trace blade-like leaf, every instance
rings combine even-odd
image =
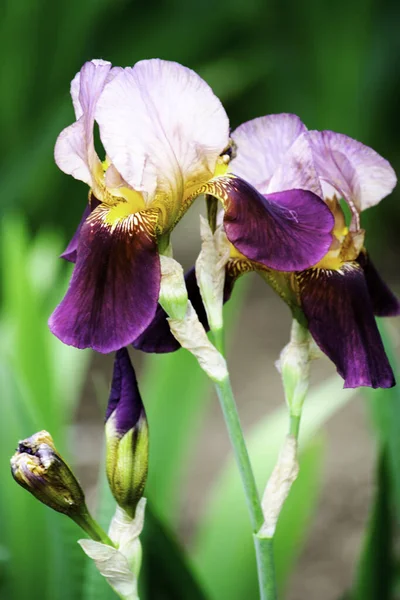
[[[400,437],[399,433],[400,429],[400,387],[398,385],[389,389],[379,389],[377,390],[365,389],[364,392],[368,400],[373,423],[378,434],[381,446],[385,448],[387,453],[388,467],[392,484],[392,494],[396,509],[397,521],[400,522]],[[382,321],[380,321],[379,326],[386,350],[394,371],[398,379],[400,375],[400,371],[392,342]]]
[[[387,452],[382,452],[377,469],[377,486],[374,503],[358,568],[355,587],[351,596],[352,600],[390,600],[394,572],[393,555],[392,557],[393,543],[392,516],[390,497],[390,473],[388,467]]]
[[[162,523],[153,510],[149,502],[146,508],[145,528],[141,537],[143,545],[143,563],[141,575],[141,580],[144,593],[141,597],[147,600],[164,600],[168,599],[179,600],[206,600],[206,597],[202,591],[191,570],[189,562],[185,558],[183,551],[171,533]]]

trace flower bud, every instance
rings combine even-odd
[[[126,348],[123,348],[116,353],[111,391],[106,416],[106,442],[107,446],[106,461],[106,468],[109,484],[114,497],[118,504],[130,517],[134,518],[137,504],[142,496],[147,477],[148,467],[148,427],[145,411],[140,395],[135,374]]]
[[[222,226],[217,227],[216,231],[213,233],[207,220],[200,216],[200,229],[202,241],[202,248],[196,263],[196,277],[206,311],[209,324],[212,331],[222,329],[223,325],[223,313],[222,315],[225,277],[225,268],[229,259],[230,247]]]
[[[161,284],[159,298],[159,302],[163,308],[171,318],[180,320],[184,319],[187,310],[188,296],[182,266],[174,259],[170,256],[160,255],[161,275]]]
[[[286,400],[292,415],[300,417],[304,400],[308,391],[310,376],[310,364],[312,356],[311,347],[311,337],[307,328],[302,325],[295,319],[293,319],[290,342],[282,351],[279,360],[276,365],[282,377]]]
[[[53,439],[47,431],[41,431],[24,440],[19,442],[18,449],[11,459],[11,469],[14,480],[32,494],[40,501],[56,511],[67,515],[75,520],[82,515],[87,513],[83,491],[71,470],[58,453],[54,445]]]

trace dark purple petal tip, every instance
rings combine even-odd
[[[82,215],[80,222],[76,230],[67,247],[64,251],[59,257],[73,263],[76,263],[77,250],[79,239],[80,232],[84,223],[93,210],[101,203],[90,192],[89,197],[89,204],[85,208]]]
[[[340,271],[308,270],[298,275],[302,308],[308,321],[309,329],[319,347],[335,363],[338,373],[343,377],[345,389],[365,386],[376,388],[389,388],[396,384],[375,320],[366,282],[362,269],[354,262],[343,267]]]
[[[328,252],[332,239],[331,233],[334,225],[333,215],[324,202],[312,192],[298,189],[264,195],[260,194],[254,187],[238,177],[224,177],[218,197],[225,195],[224,229],[229,240],[246,258],[276,270],[287,271],[303,270],[317,263]]]
[[[114,423],[117,433],[122,436],[136,425],[140,417],[144,412],[144,408],[139,391],[135,374],[128,352],[125,347],[117,351],[115,359],[111,389],[105,418],[106,422],[112,414],[116,414]]]
[[[142,333],[152,320],[156,311],[159,293],[161,274],[156,239],[149,231],[136,228],[128,229],[123,222],[111,227],[106,220],[106,210],[101,206],[96,209],[83,225],[79,236],[77,260],[68,291],[63,299],[50,318],[49,325],[52,332],[65,343],[80,348],[90,347],[102,353],[111,352],[128,345]]]
[[[358,257],[357,261],[363,269],[366,281],[375,316],[385,317],[398,316],[400,315],[400,303],[398,299],[383,280],[366,252],[362,252]]]

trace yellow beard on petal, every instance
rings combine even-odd
[[[122,221],[126,221],[127,217],[131,217],[133,223],[136,227],[141,219],[142,218],[134,215],[139,215],[139,210],[134,208],[130,202],[121,201],[110,207],[105,216],[104,221],[109,226],[114,230]]]

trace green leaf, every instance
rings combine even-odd
[[[221,474],[212,493],[199,529],[194,560],[199,578],[211,600],[225,598],[241,600],[248,595],[248,591],[254,589],[255,573],[255,566],[249,520],[245,505],[240,479],[234,462],[231,458]],[[288,420],[286,407],[284,405],[260,422],[248,437],[248,448],[259,489],[261,493],[275,464],[287,430]],[[301,450],[309,442],[321,426],[336,412],[356,395],[357,390],[342,390],[343,382],[339,377],[334,377],[310,392],[305,404],[300,436],[300,446]]]
[[[392,515],[390,497],[390,490],[391,484],[387,453],[382,451],[377,470],[377,486],[374,503],[358,567],[355,587],[351,596],[352,600],[390,600],[393,580],[394,568],[392,552],[393,544]]]
[[[367,399],[373,422],[379,438],[381,447],[386,448],[388,465],[392,487],[393,500],[395,504],[397,519],[400,523],[400,437],[399,433],[400,429],[400,388],[398,385],[389,389],[365,389],[364,393]],[[392,342],[382,321],[378,321],[379,329],[391,364],[395,373],[400,374],[400,371],[394,350]]]
[[[47,327],[47,319],[54,305],[53,293],[65,282],[58,255],[62,244],[56,235],[40,232],[32,241],[22,219],[15,217],[3,220],[1,228],[1,277],[2,303],[0,311],[0,379],[2,394],[2,419],[0,423],[0,477],[3,485],[0,500],[0,511],[2,526],[2,542],[10,558],[2,578],[6,590],[1,596],[20,599],[30,596],[51,600],[66,600],[80,597],[83,559],[70,542],[79,538],[79,529],[64,516],[52,512],[14,482],[10,474],[9,460],[19,440],[45,428],[50,431],[58,448],[68,459],[66,427],[71,421],[87,366],[87,355],[78,353],[64,346],[52,336]]]
[[[172,534],[156,515],[149,502],[146,508],[145,528],[141,537],[143,545],[143,564],[141,572],[141,582],[144,592],[141,597],[151,600],[163,600],[167,599],[180,600],[207,600],[191,570],[190,565],[178,543]]]

